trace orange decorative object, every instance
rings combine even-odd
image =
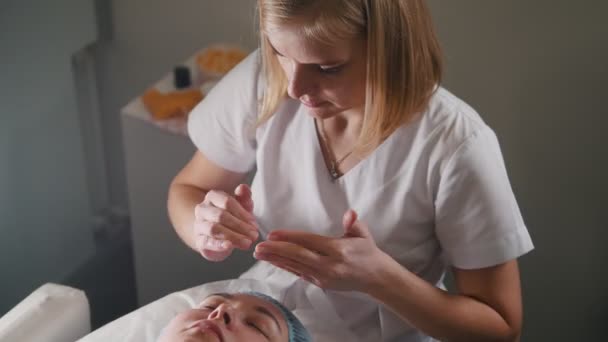
[[[210,47],[205,49],[196,56],[196,63],[200,71],[205,74],[220,76],[225,74],[235,66],[247,56],[248,53],[239,48],[219,47]]]
[[[165,94],[160,92],[154,88],[150,88],[142,95],[142,102],[151,114],[154,119],[161,120],[168,119],[176,117],[185,116],[204,98],[200,90],[196,89],[170,92]]]

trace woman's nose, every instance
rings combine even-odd
[[[313,81],[311,77],[303,68],[303,66],[292,66],[291,74],[289,78],[288,89],[287,88],[288,95],[294,99],[300,99],[304,95],[310,92],[313,85]]]
[[[231,308],[228,304],[223,303],[218,306],[209,314],[208,319],[213,320],[221,320],[227,325],[231,323],[233,316]]]

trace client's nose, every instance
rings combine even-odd
[[[230,312],[231,310],[229,305],[224,303],[222,304],[221,304],[217,307],[209,314],[208,319],[219,320],[221,319],[227,326],[232,320],[232,316]]]

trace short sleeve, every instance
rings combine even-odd
[[[441,174],[435,202],[436,232],[448,263],[461,269],[475,269],[493,266],[517,258],[533,249],[533,245],[509,182],[502,154],[495,134],[489,127],[484,126],[462,143],[450,158]]]
[[[255,131],[258,109],[258,86],[260,75],[261,65],[259,52],[256,50],[224,76],[192,111],[189,116],[188,123],[188,133],[193,143],[209,160],[230,171],[244,173],[252,169],[255,163],[256,150]]]

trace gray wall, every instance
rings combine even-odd
[[[101,109],[104,114],[105,138],[109,169],[111,201],[118,206],[127,207],[126,183],[124,170],[124,156],[119,117],[120,109],[133,98],[141,94],[148,86],[162,77],[177,63],[182,61],[201,48],[211,43],[224,42],[236,43],[248,48],[254,48],[257,41],[254,31],[253,17],[254,9],[252,1],[234,0],[213,1],[209,0],[186,0],[170,3],[165,0],[115,0],[111,2],[113,39],[98,50],[98,77],[99,81]]]
[[[79,0],[43,1],[5,1],[0,8],[0,273],[0,316],[37,287],[48,281],[60,281],[84,262],[94,251],[83,159],[82,143],[70,62],[71,54],[95,39],[92,2]]]
[[[448,1],[430,0],[436,25],[447,56],[446,86],[474,106],[498,134],[514,189],[537,250],[521,259],[524,297],[525,321],[523,341],[576,341],[597,340],[608,335],[606,324],[608,317],[608,248],[608,215],[606,209],[608,162],[608,111],[605,104],[608,80],[608,26],[606,22],[608,4],[603,1],[586,1],[576,2],[559,0],[475,1],[470,0]]]

